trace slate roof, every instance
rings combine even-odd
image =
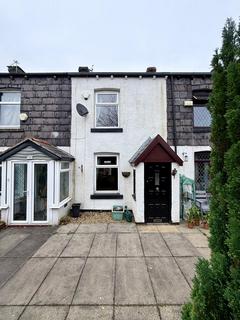
[[[51,159],[59,161],[74,161],[74,157],[73,156],[57,147],[50,144],[45,141],[34,138],[27,138],[14,146],[1,153],[0,154],[0,161],[3,161],[15,154],[21,150],[29,146],[30,146],[43,153],[50,157]]]

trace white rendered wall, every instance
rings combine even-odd
[[[172,223],[178,223],[180,220],[180,187],[179,182],[180,184],[179,177],[179,172],[180,172],[179,168],[182,168],[176,163],[172,163],[171,166],[171,173],[175,168],[177,171],[177,172],[175,176],[173,175],[171,175],[171,184],[172,194],[171,201],[172,199],[171,208],[171,219]]]
[[[136,201],[134,215],[135,220],[137,223],[141,223],[145,222],[144,211],[145,206],[144,205],[145,198],[144,195],[144,163],[140,163],[136,168]]]
[[[111,209],[113,204],[122,204],[127,205],[131,210],[134,205],[132,197],[133,189],[133,179],[132,168],[128,161],[136,151],[149,136],[154,137],[159,133],[165,140],[167,136],[166,86],[166,80],[163,78],[145,78],[141,79],[137,78],[112,78],[96,78],[72,78],[72,116],[71,139],[71,148],[70,152],[75,158],[75,197],[74,201],[82,203],[81,208],[86,210],[93,209],[102,210]],[[119,154],[119,193],[124,196],[123,200],[100,200],[90,199],[90,195],[94,193],[95,179],[95,172],[94,153],[107,153],[109,152]],[[94,89],[115,89],[120,90],[119,97],[119,126],[124,129],[122,133],[91,133],[89,129],[94,128],[95,117]],[[89,113],[86,117],[82,117],[76,112],[76,103],[81,103],[88,108]],[[131,174],[129,178],[124,178],[120,172],[129,170]],[[144,185],[144,174],[142,180],[135,185]],[[89,95],[88,100],[84,100],[83,95]],[[136,170],[141,172],[141,165],[139,165]],[[139,218],[144,213],[139,211]]]
[[[195,178],[195,171],[194,154],[195,152],[206,151],[211,151],[211,147],[209,146],[177,146],[177,153],[180,158],[185,162],[183,162],[183,166],[179,166],[179,173],[185,176],[194,180]],[[183,153],[186,153],[188,158],[188,161],[184,161],[184,158]],[[173,147],[172,147],[173,149],[175,148]]]

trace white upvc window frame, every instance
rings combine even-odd
[[[94,167],[95,173],[95,189],[94,189],[96,194],[106,194],[119,193],[119,155],[117,154],[96,154],[95,157],[95,169]],[[117,168],[118,170],[117,174],[118,182],[118,189],[116,190],[97,190],[97,168]],[[116,157],[116,165],[98,165],[98,162],[97,164],[98,157]]]
[[[99,91],[96,91],[95,94],[95,118],[94,122],[95,124],[95,128],[104,129],[111,129],[118,128],[120,127],[119,122],[120,122],[119,115],[119,91],[115,90],[103,90]],[[117,107],[118,113],[117,111],[118,121],[118,125],[116,126],[97,126],[97,105],[101,105],[105,106],[110,105],[108,106],[116,105]],[[116,94],[117,98],[116,102],[114,103],[98,102],[98,95],[101,94]]]
[[[21,105],[21,91],[19,90],[0,90],[0,93],[20,93],[20,101],[18,102],[15,101],[15,102],[8,101],[4,102],[0,101],[0,108],[1,106],[2,105],[19,105],[19,124],[17,125],[1,125],[0,123],[0,129],[20,129],[20,121]]]
[[[58,190],[59,204],[60,205],[66,202],[70,197],[70,168],[71,170],[70,166],[70,162],[66,161],[61,161],[59,167],[59,186]],[[68,176],[68,194],[66,198],[65,196],[65,198],[61,200],[61,193],[60,195],[61,189],[60,190],[61,186],[61,173],[65,173],[63,172],[67,172],[69,173]],[[68,168],[62,168],[62,164],[64,163],[67,163],[68,164]]]

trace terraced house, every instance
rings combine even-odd
[[[208,186],[208,173],[210,146],[209,139],[211,118],[207,106],[208,97],[211,90],[210,73],[168,73],[156,72],[156,68],[148,68],[146,72],[90,72],[88,68],[80,67],[77,73],[26,73],[19,67],[13,67],[6,73],[0,73],[0,131],[1,195],[1,218],[9,224],[57,224],[61,216],[68,213],[72,203],[80,201],[82,210],[111,210],[113,205],[125,205],[132,210],[137,223],[154,222],[179,222],[182,203],[180,177],[184,176],[195,181],[196,189],[200,191],[206,191]]]

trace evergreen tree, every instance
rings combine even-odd
[[[230,266],[230,279],[226,291],[226,295],[233,315],[233,319],[240,319],[240,26],[235,38],[236,45],[235,52],[232,53],[234,56],[228,66],[228,86],[227,88],[228,104],[226,115],[228,134],[230,140],[231,146],[226,155],[225,165],[228,173],[227,193],[226,197],[228,205],[229,218],[228,231],[228,237],[227,242],[229,250]]]
[[[215,52],[212,62],[213,71],[212,75],[213,83],[213,90],[211,95],[209,107],[212,117],[211,140],[212,144],[211,161],[211,192],[212,196],[210,210],[210,247],[212,251],[210,263],[203,259],[198,263],[190,302],[184,306],[182,313],[182,319],[187,320],[218,320],[240,319],[240,124],[240,62],[239,58],[240,50],[240,28],[236,28],[235,22],[231,19],[227,19],[222,35],[223,41],[221,50]]]

